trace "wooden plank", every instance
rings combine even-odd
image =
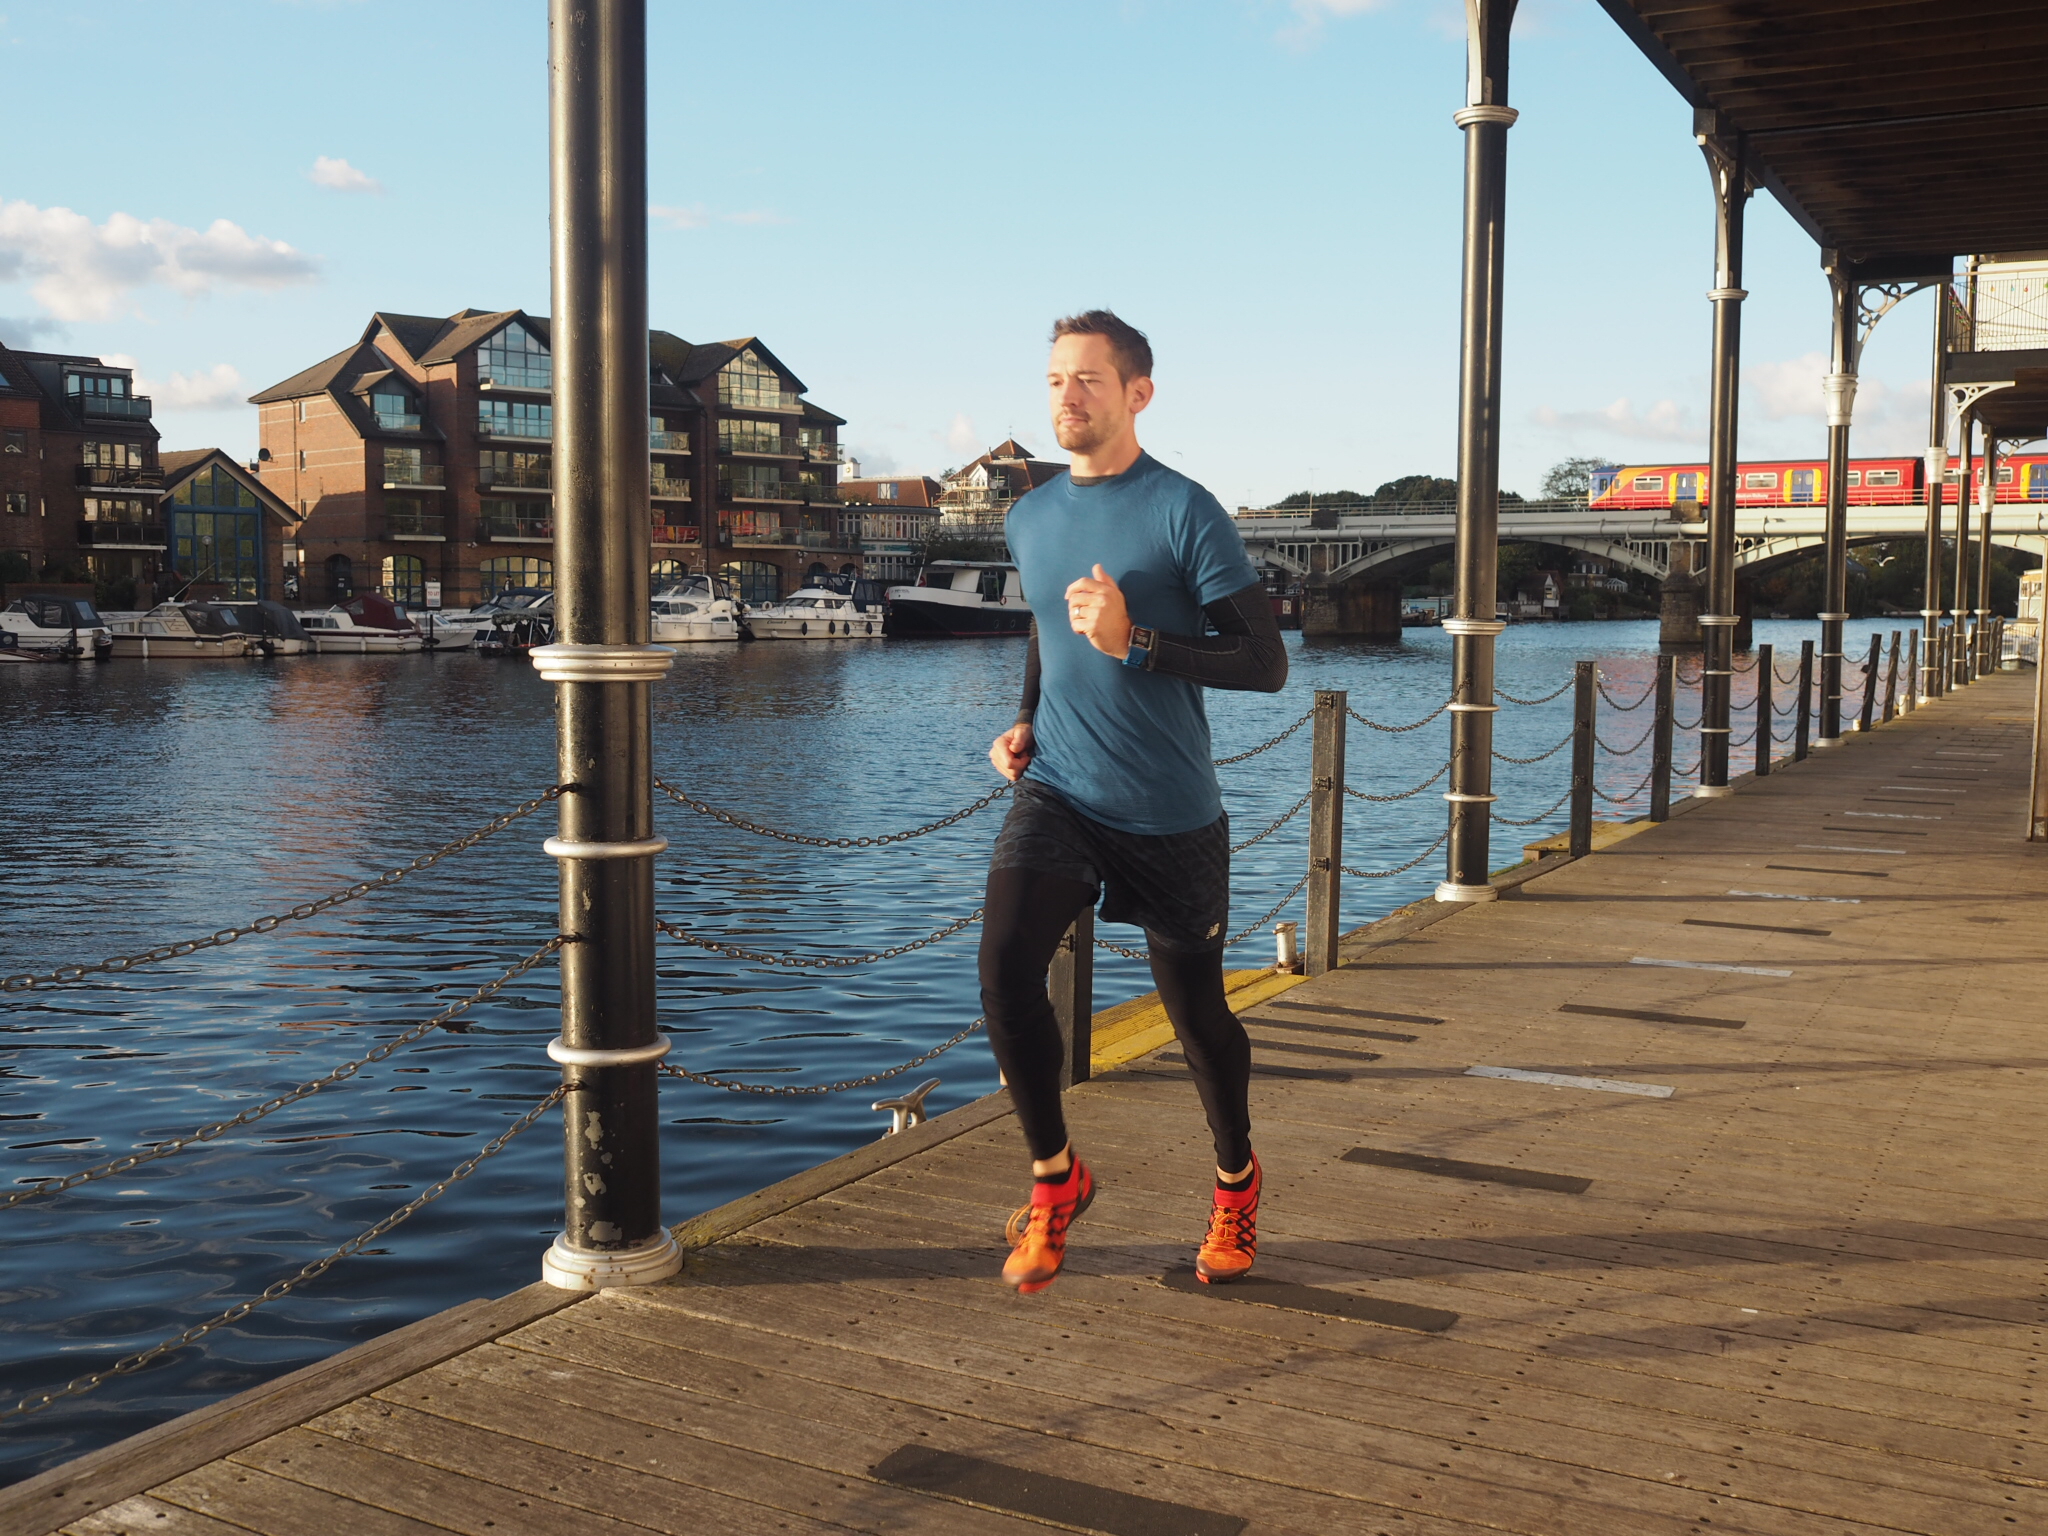
[[[344,1531],[350,1536],[424,1536],[456,1529],[449,1524],[413,1519],[222,1460],[180,1476],[152,1491],[154,1498],[223,1520],[258,1536],[331,1536]]]
[[[39,1536],[225,1456],[379,1387],[585,1299],[583,1295],[538,1283],[496,1300],[476,1300],[398,1329],[271,1382],[184,1415],[0,1491],[0,1536]]]
[[[62,1536],[247,1536],[246,1531],[172,1504],[137,1495],[64,1527]]]

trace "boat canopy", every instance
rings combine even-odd
[[[30,594],[10,602],[6,611],[24,614],[38,628],[69,630],[73,628],[100,628],[105,624],[91,601],[82,598],[43,594]]]

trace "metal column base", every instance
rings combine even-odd
[[[1452,882],[1442,882],[1435,890],[1434,899],[1439,902],[1482,903],[1499,899],[1499,891],[1490,884],[1478,885],[1465,885]]]
[[[1691,791],[1690,798],[1720,798],[1733,796],[1735,792],[1733,785],[1696,785]]]
[[[1828,737],[1822,736],[1817,738],[1811,743],[1814,750],[1839,747],[1843,744],[1844,737]]]
[[[544,1282],[566,1290],[595,1291],[607,1288],[652,1284],[675,1275],[682,1268],[683,1252],[666,1229],[657,1240],[634,1249],[611,1251],[588,1251],[569,1246],[565,1236],[559,1234],[543,1258],[542,1275]]]

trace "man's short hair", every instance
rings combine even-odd
[[[1151,378],[1154,364],[1152,350],[1146,335],[1108,310],[1096,309],[1056,320],[1052,328],[1051,340],[1070,335],[1093,335],[1105,337],[1122,382],[1128,383],[1132,378]]]

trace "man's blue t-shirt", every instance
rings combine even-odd
[[[1037,621],[1042,690],[1033,722],[1034,753],[1025,776],[1050,788],[1091,819],[1133,834],[1160,835],[1189,831],[1212,823],[1222,814],[1201,687],[1188,680],[1147,671],[1102,653],[1070,627],[1063,598],[1068,586],[1100,563],[1123,591],[1133,623],[1166,632],[1200,636],[1205,630],[1204,605],[1252,586],[1259,578],[1226,511],[1203,487],[1144,454],[1125,473],[1084,486],[1063,475],[1021,497],[1006,516],[1006,536]]]

